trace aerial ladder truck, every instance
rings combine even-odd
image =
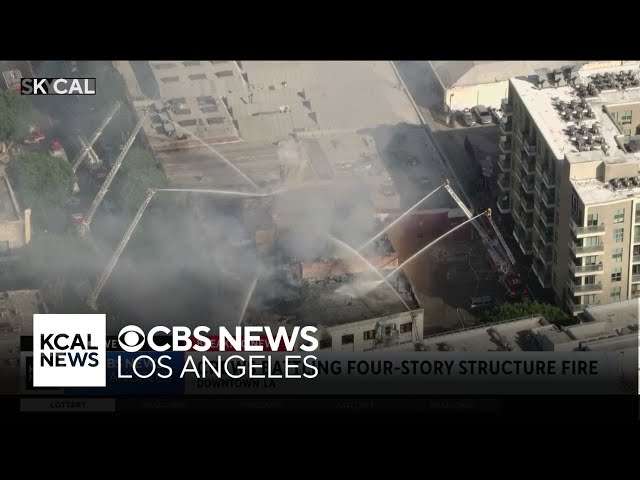
[[[120,167],[129,150],[133,144],[138,133],[142,127],[147,116],[147,112],[144,112],[124,146],[97,194],[85,216],[80,223],[79,228],[80,234],[83,236],[88,233],[92,220],[96,212],[108,190]]]
[[[490,257],[499,270],[506,274],[510,272],[516,262],[515,258],[509,248],[493,219],[490,208],[486,216],[499,242],[497,242],[491,238],[476,219],[472,223],[482,240]],[[447,178],[443,185],[453,199],[469,219],[473,217],[472,213],[452,189]]]
[[[130,224],[100,276],[95,286],[87,299],[87,303],[94,311],[97,310],[97,301],[102,289],[109,278],[128,242],[131,236],[135,230],[147,207],[157,191],[149,188],[147,195]]]
[[[87,154],[90,160],[89,165],[97,166],[101,163],[99,158],[93,149],[89,144],[84,136],[78,133],[77,137],[82,149],[87,151]]]
[[[92,149],[93,145],[102,133],[104,129],[119,110],[121,105],[120,102],[116,102],[107,116],[96,130],[86,145],[82,139],[83,148],[78,153],[72,164],[74,174],[77,170],[88,153],[91,155],[90,150],[95,155]]]

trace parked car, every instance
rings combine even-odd
[[[470,301],[470,310],[477,310],[494,307],[497,303],[495,298],[490,296],[484,296],[480,297],[472,297]]]
[[[39,144],[45,139],[45,135],[40,128],[36,125],[31,125],[27,134],[24,140],[24,144]]]
[[[477,105],[473,110],[479,121],[479,123],[484,125],[492,123],[492,116],[488,109],[483,105]]]
[[[471,127],[476,125],[476,122],[473,115],[469,109],[467,108],[466,108],[460,112],[459,117],[461,121],[462,124],[467,127]]]

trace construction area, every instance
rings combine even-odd
[[[166,270],[186,271],[193,266],[207,279],[200,298],[207,308],[197,309],[191,300],[185,324],[202,324],[202,314],[220,325],[276,323],[321,325],[333,339],[333,349],[353,349],[360,341],[351,342],[350,333],[339,333],[336,327],[353,326],[374,343],[356,348],[376,348],[379,338],[415,343],[425,334],[474,324],[475,318],[468,310],[470,297],[485,295],[505,296],[498,278],[511,268],[513,262],[487,211],[469,209],[466,201],[457,196],[457,179],[448,185],[449,173],[397,71],[391,62],[292,62],[153,61],[116,63],[139,115],[141,132],[169,179],[169,188],[151,192],[128,228],[90,298],[95,305],[104,286],[107,299],[131,297],[124,285],[143,285],[148,278],[157,278],[160,284]],[[137,222],[148,235],[168,245],[167,263],[143,269],[125,249],[130,238],[135,243]],[[150,309],[166,318],[184,317],[184,306],[172,294],[158,299],[157,286],[134,297],[139,311]],[[144,213],[148,205],[152,210],[160,198],[171,198],[180,219],[178,238]],[[386,330],[374,326],[400,315]],[[447,233],[447,239],[427,247]]]

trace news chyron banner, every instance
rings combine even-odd
[[[146,330],[133,326],[124,327],[117,337],[106,337],[103,315],[54,316],[35,315],[33,337],[22,337],[21,348],[22,369],[21,390],[24,395],[115,396],[157,395],[302,394],[332,395],[377,394],[612,394],[638,392],[637,349],[612,352],[538,352],[500,351],[483,353],[416,351],[410,343],[405,351],[385,349],[362,352],[328,352],[320,350],[314,327],[275,328],[257,327],[226,328],[159,326]]]

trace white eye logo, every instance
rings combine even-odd
[[[140,328],[136,326],[131,325],[123,328],[120,332],[118,337],[118,341],[122,349],[127,352],[136,352],[140,350],[144,344],[145,338],[144,332]]]

